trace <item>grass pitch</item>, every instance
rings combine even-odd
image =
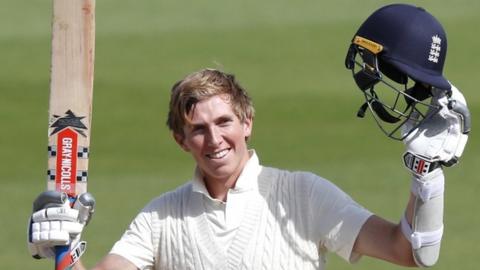
[[[191,176],[194,163],[175,144],[165,125],[169,89],[174,82],[190,72],[206,67],[218,67],[235,74],[253,97],[257,114],[251,146],[256,149],[263,164],[296,170],[309,170],[329,179],[345,190],[361,204],[382,216],[395,221],[400,219],[407,199],[410,180],[400,158],[404,148],[401,144],[384,138],[371,118],[360,120],[355,117],[356,110],[363,100],[343,62],[350,39],[360,24],[368,15],[388,1],[272,1],[219,1],[99,0],[97,4],[97,28],[94,102],[89,189],[97,198],[98,205],[94,219],[84,234],[90,245],[84,258],[86,265],[91,266],[105,255],[140,208],[152,198],[179,185]],[[51,4],[47,1],[16,0],[5,3],[0,11],[0,48],[3,63],[0,67],[0,88],[4,96],[0,99],[0,117],[3,129],[0,145],[0,165],[2,177],[1,199],[0,266],[6,269],[52,269],[52,262],[31,260],[26,247],[26,226],[33,199],[45,186],[50,49],[50,22]],[[410,1],[426,8],[444,24],[449,40],[445,75],[465,93],[473,118],[473,129],[461,165],[447,170],[445,222],[446,227],[440,260],[434,269],[475,269],[478,250],[480,220],[475,214],[479,189],[475,168],[479,163],[479,138],[475,130],[480,107],[477,88],[480,39],[478,34],[480,3],[472,0],[444,1]],[[331,254],[327,269],[401,269],[395,266],[369,258],[364,259],[356,266],[351,266]]]

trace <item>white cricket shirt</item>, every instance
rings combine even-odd
[[[233,189],[230,189],[227,195],[227,202],[212,198],[207,190],[201,174],[197,167],[195,171],[194,177],[192,181],[192,191],[197,192],[203,195],[203,203],[206,211],[205,213],[215,236],[221,246],[228,247],[244,216],[244,212],[251,197],[257,192],[258,188],[256,180],[261,169],[257,155],[256,155],[253,150],[249,152],[251,157],[245,166]]]
[[[246,165],[233,189],[228,192],[226,204],[210,197],[198,172],[190,182],[153,200],[138,214],[122,237],[112,248],[111,253],[120,255],[130,261],[140,269],[324,269],[326,260],[325,256],[328,251],[336,253],[348,261],[352,262],[359,258],[352,251],[353,245],[360,229],[371,213],[357,204],[346,194],[330,182],[311,173],[303,172],[292,172],[260,166],[256,153],[252,152],[252,156]]]

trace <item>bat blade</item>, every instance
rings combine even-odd
[[[48,143],[49,147],[48,175],[47,186],[48,190],[56,190],[64,192],[70,195],[75,195],[86,192],[86,178],[88,170],[88,158],[90,138],[93,86],[95,27],[95,0],[53,0],[51,77],[50,86]]]
[[[49,108],[47,189],[65,192],[72,198],[87,191],[88,162],[90,142],[93,88],[95,32],[95,0],[53,0],[52,31],[50,91]],[[57,247],[55,270],[66,269],[71,259],[68,248],[62,247]]]

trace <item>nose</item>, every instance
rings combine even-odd
[[[219,146],[222,142],[222,138],[221,134],[217,128],[213,127],[212,126],[209,130],[208,134],[207,139],[208,146],[213,147]]]

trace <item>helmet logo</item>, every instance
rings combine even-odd
[[[439,57],[440,57],[441,45],[442,40],[441,39],[438,35],[434,35],[436,36],[432,36],[432,41],[429,53],[428,60],[429,61],[436,63],[438,63]]]

